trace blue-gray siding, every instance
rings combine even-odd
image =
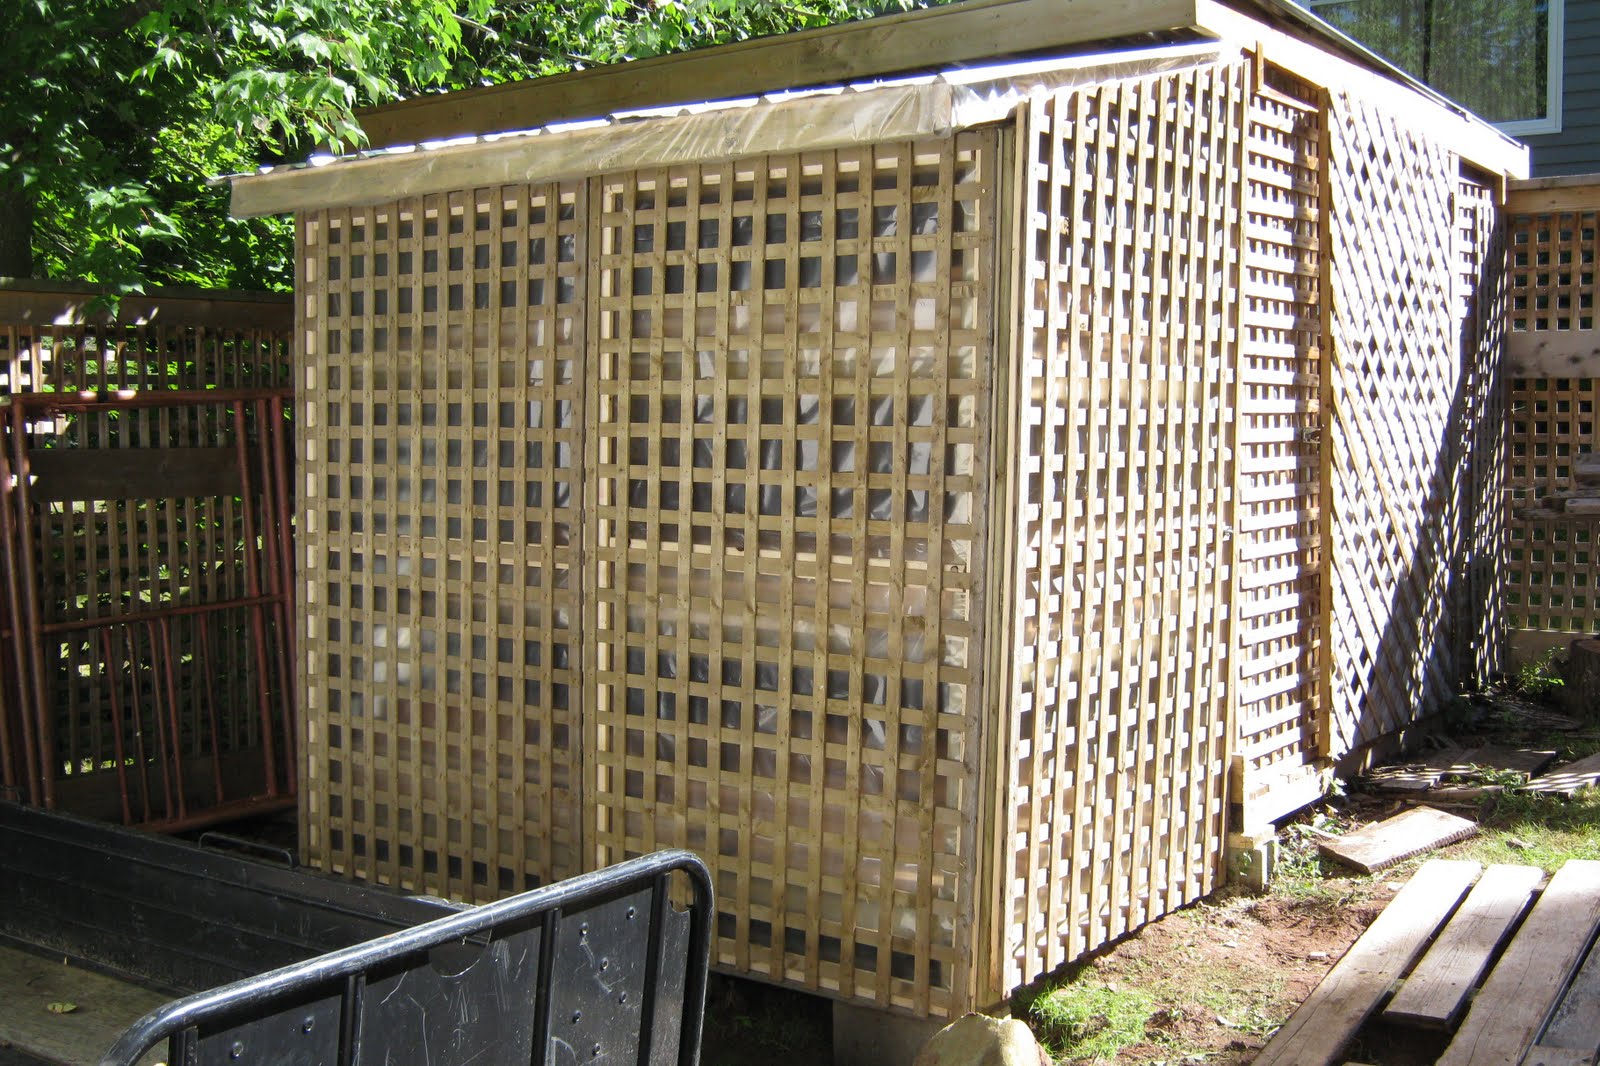
[[[1562,129],[1559,133],[1523,138],[1532,150],[1532,171],[1535,176],[1593,172],[1600,171],[1600,0],[1566,0]]]

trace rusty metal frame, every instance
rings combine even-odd
[[[297,790],[292,539],[292,491],[288,474],[286,408],[291,389],[220,389],[16,394],[0,401],[0,573],[7,585],[0,626],[12,649],[0,664],[0,783],[40,807],[56,808],[59,767],[44,647],[49,638],[69,633],[94,633],[87,639],[100,649],[110,708],[122,821],[164,831],[191,828],[253,812],[293,806]],[[29,455],[29,421],[42,415],[205,406],[230,405],[244,528],[245,596],[204,602],[158,606],[104,617],[45,621],[42,615]],[[193,803],[184,786],[184,760],[172,626],[175,619],[216,615],[231,610],[245,612],[257,683],[252,698],[259,723],[263,789],[254,795],[231,795],[224,769],[216,692],[206,680],[195,697],[210,749],[211,797]],[[133,707],[122,706],[119,663],[137,658],[144,644],[157,680],[151,695],[157,727],[153,744],[136,728],[132,753],[125,751],[124,722],[144,720],[135,685]],[[203,624],[198,630],[197,675],[206,676],[210,665],[210,642]],[[152,768],[159,769],[159,784],[150,782]],[[130,753],[139,779],[130,779]]]

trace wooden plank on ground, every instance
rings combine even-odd
[[[1461,1027],[1437,1066],[1487,1066],[1518,1062],[1549,1013],[1551,1006],[1586,948],[1600,914],[1600,861],[1576,860],[1567,862],[1553,877],[1477,995]]]
[[[1600,948],[1591,948],[1577,975],[1562,996],[1536,1048],[1571,1048],[1588,1049],[1591,1059],[1600,1047]]]
[[[1550,772],[1531,781],[1526,791],[1570,796],[1582,788],[1600,784],[1600,752],[1556,768]]]
[[[1443,1028],[1452,1024],[1488,967],[1495,950],[1523,913],[1544,875],[1539,867],[1499,864],[1489,867],[1383,1013],[1387,1021]]]
[[[1334,839],[1321,842],[1318,848],[1331,857],[1366,873],[1376,872],[1403,860],[1476,834],[1478,826],[1472,821],[1427,807],[1416,807],[1383,821]]]
[[[0,946],[0,1035],[0,1048],[15,1047],[38,1057],[23,1061],[62,1062],[96,1062],[122,1031],[145,1014],[164,1004],[170,998],[133,984],[13,948]],[[167,1047],[164,1043],[140,1059],[142,1066],[165,1060]],[[51,1003],[72,1004],[75,1009],[65,1014],[50,1010]]]
[[[1412,964],[1469,889],[1483,867],[1474,861],[1432,860],[1425,863],[1275,1035],[1255,1061],[1256,1066],[1328,1066],[1338,1060],[1339,1053],[1397,980]]]

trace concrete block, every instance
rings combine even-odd
[[[1277,858],[1277,838],[1274,832],[1258,833],[1230,833],[1227,838],[1227,874],[1230,882],[1257,892],[1264,892],[1270,884]]]
[[[868,1006],[835,1001],[833,1005],[833,1066],[911,1066],[918,1052],[946,1023],[944,1019],[918,1019],[890,1013]]]

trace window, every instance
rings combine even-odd
[[[1563,0],[1308,0],[1317,15],[1435,89],[1512,134],[1559,132]]]

